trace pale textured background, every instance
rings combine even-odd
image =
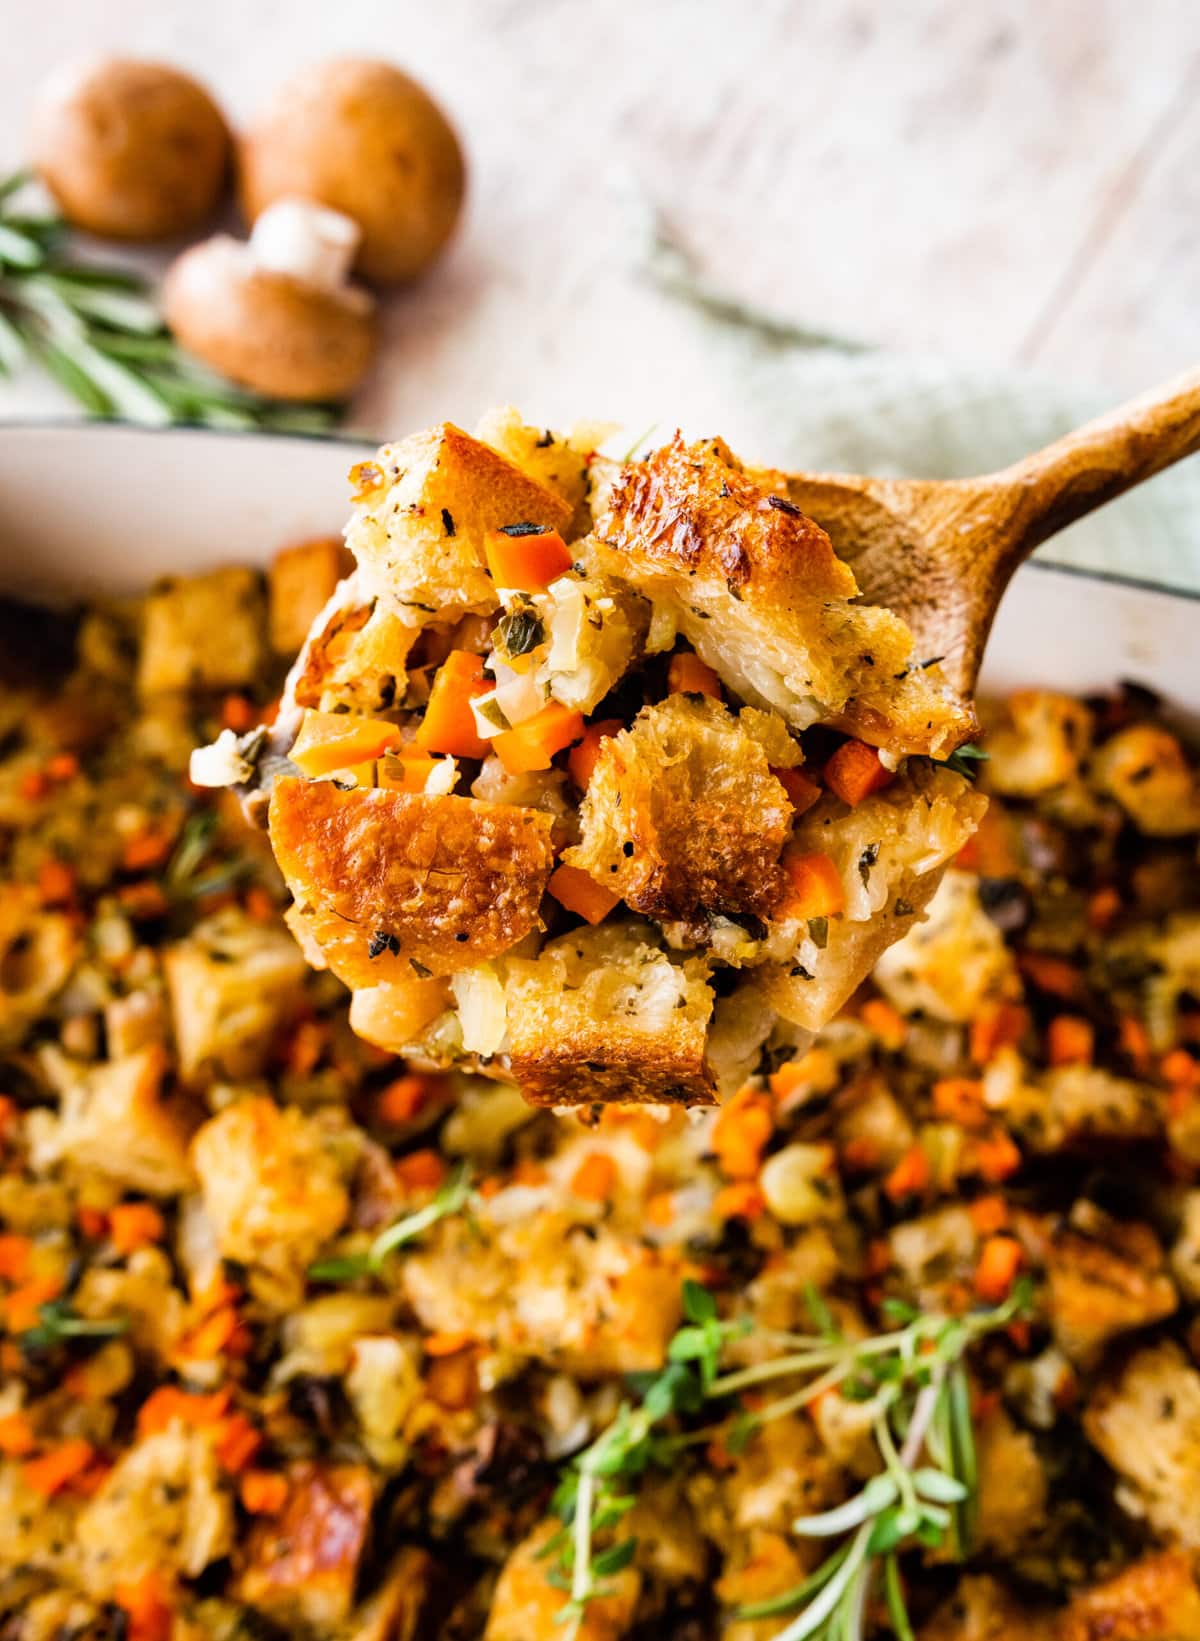
[[[470,422],[484,405],[511,399],[540,422],[609,416],[637,431],[650,422],[719,428],[761,456],[801,461],[812,439],[821,458],[944,468],[1007,457],[1041,424],[985,414],[965,449],[923,440],[904,419],[905,366],[851,365],[851,398],[819,363],[713,322],[654,285],[644,273],[645,206],[657,210],[708,280],[767,311],[920,355],[941,354],[973,389],[937,404],[949,438],[1010,366],[1071,387],[1048,402],[1049,431],[1075,409],[1150,383],[1200,359],[1200,11],[1195,0],[793,0],[200,0],[0,0],[0,154],[19,158],[32,88],[64,56],[102,48],[165,56],[200,74],[237,122],[296,63],[350,49],[391,56],[426,82],[460,125],[472,169],[469,211],[454,249],[421,286],[389,303],[386,358],[353,411],[359,428],[395,433],[446,415]],[[54,395],[28,384],[0,390],[0,416],[48,408]],[[820,440],[825,396],[851,436],[861,403],[876,433]]]

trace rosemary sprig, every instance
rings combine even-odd
[[[443,1218],[462,1211],[468,1204],[472,1192],[466,1164],[460,1164],[426,1206],[394,1222],[380,1233],[362,1255],[317,1261],[308,1267],[308,1276],[316,1281],[339,1282],[381,1273],[391,1253],[403,1245],[418,1238]]]
[[[201,809],[191,814],[184,823],[163,874],[162,887],[168,899],[175,904],[191,901],[235,887],[252,871],[249,861],[236,856],[203,876],[199,874],[212,852],[220,818],[215,810]]]
[[[337,417],[337,407],[284,405],[245,391],[212,373],[178,348],[163,322],[147,281],[129,271],[77,262],[70,255],[66,223],[54,214],[37,214],[18,208],[30,179],[20,171],[0,180],[0,376],[10,375],[30,361],[39,365],[92,415],[157,426],[186,422],[220,428],[310,432],[326,429]]]
[[[979,1338],[1012,1322],[1029,1304],[1029,1287],[1021,1283],[1003,1305],[961,1318],[923,1315],[903,1305],[888,1306],[895,1329],[866,1340],[845,1338],[815,1289],[808,1296],[816,1334],[766,1336],[782,1353],[741,1369],[720,1373],[720,1359],[728,1340],[746,1331],[746,1324],[720,1321],[712,1294],[688,1281],[683,1292],[684,1324],[672,1338],[662,1372],[630,1379],[642,1402],[624,1402],[613,1422],[571,1462],[551,1504],[562,1525],[540,1552],[552,1564],[547,1577],[569,1594],[558,1618],[577,1637],[590,1601],[610,1590],[606,1581],[633,1559],[637,1541],[627,1536],[597,1553],[595,1539],[617,1528],[637,1500],[634,1485],[651,1464],[669,1465],[685,1447],[721,1434],[729,1447],[744,1445],[764,1422],[794,1412],[830,1388],[870,1406],[881,1468],[858,1493],[834,1509],[793,1523],[798,1537],[842,1539],[825,1562],[797,1588],[737,1612],[745,1620],[793,1614],[774,1641],[858,1641],[877,1578],[899,1641],[911,1638],[897,1557],[908,1545],[948,1546],[957,1558],[968,1551],[976,1475],[964,1354]],[[685,1432],[662,1430],[665,1421],[699,1413],[710,1402],[730,1401],[744,1390],[778,1380],[802,1382],[752,1414],[736,1407],[719,1425]]]

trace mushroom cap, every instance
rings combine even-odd
[[[381,284],[405,282],[424,272],[448,240],[459,215],[465,187],[465,164],[456,134],[439,107],[413,79],[388,63],[347,57],[308,67],[286,82],[242,137],[239,153],[240,196],[247,220],[252,223],[269,204],[284,196],[307,197],[340,211],[358,223],[364,235],[355,266],[364,277]]]
[[[231,142],[223,116],[202,85],[170,66],[132,59],[109,58],[68,65],[49,77],[34,108],[31,136],[32,165],[70,223],[110,239],[151,240],[176,236],[196,226],[215,209],[228,172]]]
[[[169,269],[163,285],[163,305],[166,321],[182,346],[234,382],[273,398],[302,402],[343,399],[354,389],[372,362],[376,338],[375,306],[365,292],[353,287],[329,291],[284,273],[256,266],[247,246],[221,234],[184,252]]]

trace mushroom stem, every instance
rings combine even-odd
[[[292,276],[322,291],[333,292],[343,288],[362,236],[358,225],[344,214],[304,199],[291,198],[276,201],[256,220],[249,242],[251,260],[260,269]]]

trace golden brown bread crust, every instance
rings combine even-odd
[[[639,712],[630,729],[603,740],[581,811],[582,842],[564,857],[645,916],[685,923],[694,939],[705,938],[709,914],[767,916],[783,891],[784,877],[778,860],[792,824],[793,810],[782,784],[771,774],[763,747],[725,706],[708,699],[674,695]]]
[[[452,973],[507,951],[539,924],[539,904],[553,863],[552,820],[546,813],[455,796],[432,797],[380,789],[339,790],[333,783],[288,777],[276,781],[270,805],[270,835],[277,862],[330,967],[348,984],[371,986],[412,975],[411,959],[436,973]],[[367,955],[375,931],[392,936],[399,950]]]
[[[1192,1558],[1181,1550],[1169,1550],[1143,1557],[1103,1583],[1075,1595],[1053,1631],[1054,1641],[1200,1641],[1200,1594],[1197,1589]]]
[[[836,556],[826,533],[782,495],[744,472],[720,439],[687,445],[679,435],[643,462],[627,464],[597,496],[593,561],[600,570],[626,579],[673,612],[679,626],[706,662],[747,702],[776,708],[798,730],[818,720],[893,751],[943,756],[972,733],[975,715],[912,650],[912,637],[903,621],[885,609],[848,602],[858,594],[853,574]]]
[[[498,607],[495,588],[485,569],[484,538],[488,531],[525,520],[563,531],[569,527],[573,510],[569,503],[495,451],[448,422],[384,448],[353,471],[357,507],[347,531],[347,542],[357,561],[363,586],[416,625],[433,618],[445,620],[469,611],[487,612]]]
[[[284,705],[289,710],[294,706],[333,710],[342,707],[369,714],[390,710],[406,691],[405,664],[419,627],[402,622],[392,610],[360,591],[359,577],[353,576],[341,583],[319,614],[289,676]]]
[[[351,1608],[359,1563],[366,1545],[375,1491],[366,1465],[320,1465],[303,1462],[289,1470],[289,1496],[281,1516],[255,1523],[244,1544],[244,1568],[238,1580],[238,1598],[282,1622],[326,1631],[346,1619]]]

